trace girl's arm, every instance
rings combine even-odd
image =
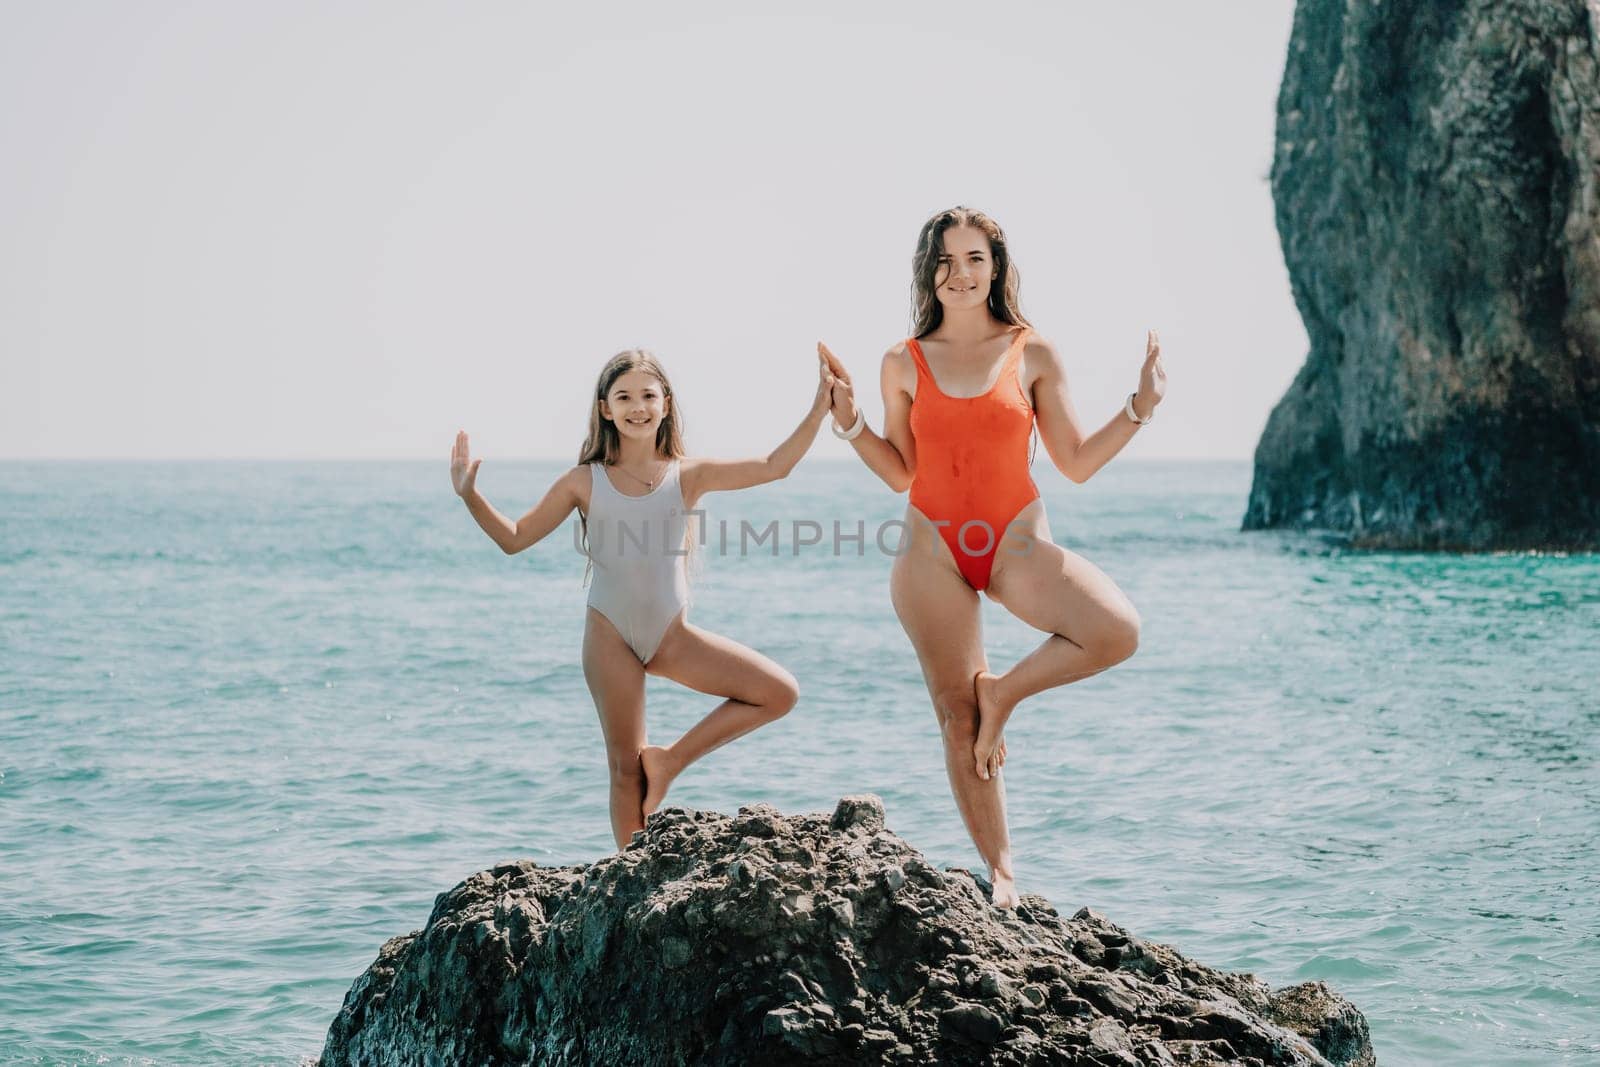
[[[452,452],[451,463],[452,483],[483,531],[508,555],[517,553],[537,543],[558,527],[573,510],[582,504],[582,491],[588,475],[585,467],[575,467],[561,476],[547,492],[541,501],[514,523],[495,509],[475,488],[475,478],[482,459],[471,460],[467,434],[460,430]]]
[[[884,433],[881,437],[867,426],[850,442],[865,464],[897,493],[909,489],[916,467],[915,442],[908,423],[912,396],[905,386],[909,370],[913,381],[915,372],[903,342],[886,352],[881,365],[880,380],[884,406]],[[860,416],[850,380],[841,363],[824,347],[824,354],[829,359],[836,381],[833,415],[841,430],[849,430]]]
[[[1043,368],[1032,387],[1037,426],[1047,452],[1058,470],[1075,483],[1084,483],[1122,450],[1141,427],[1120,411],[1092,436],[1084,437],[1070,398],[1064,367],[1054,346],[1037,336],[1027,344],[1028,354],[1043,361]],[[1137,415],[1147,418],[1164,397],[1166,377],[1155,332],[1151,330],[1147,337],[1147,352],[1133,404]]]
[[[826,361],[819,356],[819,385],[810,410],[793,433],[764,458],[739,460],[685,459],[679,467],[684,499],[691,504],[706,492],[736,490],[766,483],[786,477],[810,448],[830,408],[833,377]]]

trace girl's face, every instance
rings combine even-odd
[[[659,379],[642,370],[631,370],[618,377],[613,383],[605,399],[600,402],[601,415],[612,422],[624,438],[631,437],[654,441],[662,420],[667,416],[669,403]]]
[[[939,259],[934,278],[936,297],[947,311],[981,307],[986,306],[996,270],[988,236],[980,229],[968,225],[948,228],[942,235],[943,251]]]

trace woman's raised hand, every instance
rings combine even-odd
[[[1166,391],[1167,377],[1161,357],[1158,333],[1150,329],[1147,333],[1147,347],[1146,356],[1141,370],[1139,386],[1135,400],[1135,409],[1143,409],[1146,414],[1153,410],[1162,400]]]
[[[828,361],[819,353],[818,361],[819,377],[819,383],[810,414],[819,417],[831,408],[835,379]]]
[[[475,479],[481,459],[471,459],[469,442],[467,433],[461,429],[456,437],[451,456],[451,478],[456,493],[464,498],[475,490]]]
[[[851,380],[841,361],[820,341],[818,347],[819,354],[827,363],[832,373],[833,381],[831,411],[835,422],[842,427],[851,427],[857,419],[857,413]]]

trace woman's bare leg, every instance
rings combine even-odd
[[[978,596],[961,576],[946,546],[925,519],[912,512],[910,548],[896,559],[891,574],[891,597],[898,616],[917,653],[940,726],[947,773],[961,817],[990,873],[995,905],[1013,908],[1017,901],[1006,820],[1004,787],[998,775],[980,781],[972,758],[979,722],[973,679],[988,666],[982,646]]]
[[[639,756],[646,743],[644,669],[633,650],[604,616],[591,607],[587,613],[582,655],[584,673],[599,716],[605,742],[610,780],[610,821],[619,850],[627,844],[634,832],[643,828],[644,777]]]
[[[798,685],[790,673],[760,653],[727,638],[691,625],[681,616],[673,622],[645,670],[704,693],[727,698],[669,746],[645,746],[640,754],[646,782],[642,811],[646,817],[660,806],[673,780],[688,765],[722,745],[786,714],[798,701]]]
[[[976,678],[975,689],[981,721],[974,749],[974,759],[980,778],[994,772],[999,762],[1002,731],[1017,703],[1034,694],[1097,674],[1131,656],[1138,647],[1140,624],[1137,612],[1116,584],[1090,561],[1053,543],[1044,520],[1042,506],[1035,504],[1031,510],[1028,538],[1003,545],[997,557],[987,594],[1025,622],[1051,635],[1036,649],[999,676],[985,671]]]

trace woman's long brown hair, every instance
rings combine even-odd
[[[974,209],[958,206],[935,214],[925,223],[919,236],[913,263],[912,301],[912,336],[920,339],[935,330],[942,321],[943,309],[936,295],[938,285],[944,232],[952,227],[969,226],[979,229],[987,236],[996,272],[989,289],[988,308],[996,320],[1009,325],[1030,326],[1020,311],[1018,290],[1020,282],[1018,271],[1010,259],[1003,231],[993,219]]]

